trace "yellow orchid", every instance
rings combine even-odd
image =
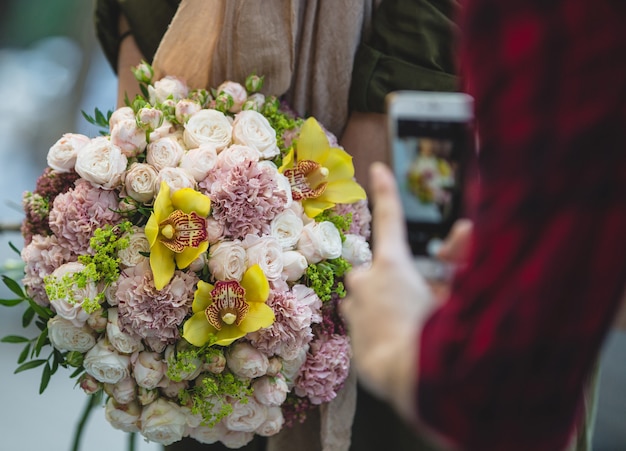
[[[269,296],[269,283],[260,266],[256,263],[245,272],[240,283],[234,280],[224,281],[218,281],[213,285],[199,280],[192,307],[193,315],[183,324],[183,337],[190,343],[199,347],[205,345],[213,335],[217,338],[214,344],[226,346],[249,333],[269,326],[274,322],[275,318],[273,311],[266,303]]]
[[[330,146],[329,142],[322,128],[314,118],[309,118],[304,123],[294,149],[292,148],[283,160],[283,164],[279,170],[289,179],[294,200],[301,201],[307,216],[313,218],[325,210],[331,208],[338,203],[352,203],[367,198],[364,190],[354,179],[354,168],[351,156],[342,149]]]
[[[171,194],[168,184],[163,181],[154,204],[154,209],[144,229],[150,245],[150,264],[154,277],[155,287],[160,290],[169,283],[174,274],[176,267],[180,269],[186,268],[204,252],[208,250],[208,234],[206,226],[206,218],[210,212],[211,202],[208,197],[190,188],[183,188]]]

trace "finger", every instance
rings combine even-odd
[[[437,253],[437,257],[442,260],[453,263],[462,263],[466,261],[469,252],[473,229],[473,224],[471,220],[465,219],[460,219],[455,222],[450,232],[442,244]]]
[[[372,214],[373,218],[373,240],[374,256],[392,252],[397,252],[406,246],[406,233],[403,210],[398,193],[395,178],[387,166],[382,163],[376,162],[371,165],[370,170],[370,178],[372,186],[373,198],[373,210]]]

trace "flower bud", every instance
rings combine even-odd
[[[143,130],[152,131],[160,127],[163,122],[163,112],[157,109],[144,107],[139,110],[136,117],[137,126]]]
[[[100,333],[105,330],[108,323],[107,314],[107,310],[103,309],[99,309],[92,313],[87,319],[87,323],[95,332]]]
[[[262,89],[264,81],[264,76],[260,76],[253,74],[246,78],[245,83],[246,90],[250,93],[254,93],[259,91]]]
[[[244,103],[241,110],[251,110],[261,112],[265,103],[265,96],[260,93],[255,93],[248,97],[248,98]]]
[[[159,395],[158,389],[148,389],[144,387],[138,386],[138,390],[137,399],[142,406],[148,405],[157,399]]]
[[[232,108],[234,104],[234,100],[232,96],[225,92],[223,92],[218,94],[216,98],[215,109],[222,112],[227,112]]]
[[[83,364],[83,360],[84,358],[83,354],[77,351],[70,351],[66,356],[66,361],[68,365],[78,368],[79,367]]]
[[[154,75],[153,67],[144,61],[131,69],[136,80],[141,83],[150,84]]]
[[[97,393],[102,387],[101,383],[100,383],[92,376],[84,372],[79,381],[80,388],[86,393],[84,394],[91,395]]]
[[[188,98],[193,101],[198,103],[202,108],[206,107],[208,103],[212,100],[210,93],[205,89],[197,89],[192,91],[191,92]]]
[[[281,359],[277,357],[273,357],[269,359],[269,363],[267,371],[267,375],[270,376],[276,376],[282,369],[283,364]]]
[[[209,357],[203,366],[203,371],[207,371],[212,373],[217,374],[221,373],[225,368],[226,364],[226,359],[221,351]]]

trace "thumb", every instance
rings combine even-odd
[[[437,253],[437,257],[442,260],[452,263],[464,263],[469,253],[473,229],[473,224],[471,220],[465,219],[459,219],[454,224],[450,232],[441,246]]]
[[[373,202],[373,210],[372,214],[373,220],[373,248],[374,256],[390,253],[392,258],[401,249],[407,249],[405,219],[394,176],[388,167],[382,163],[376,162],[370,166],[370,174]]]

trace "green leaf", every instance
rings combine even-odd
[[[88,122],[92,124],[97,125],[95,119],[93,118],[85,112],[86,111],[81,110],[82,115],[87,121]]]
[[[35,368],[40,366],[46,363],[48,361],[45,359],[39,359],[37,360],[33,360],[25,363],[19,366],[14,372],[14,374],[20,373],[20,372]]]
[[[34,349],[35,356],[39,356],[40,353],[43,346],[49,343],[48,338],[48,329],[46,328],[39,336]]]
[[[50,365],[47,361],[46,363],[43,370],[41,384],[40,382],[39,394],[42,394],[48,386],[50,379],[52,373]]]
[[[0,341],[6,343],[25,343],[30,341],[28,338],[20,336],[14,335],[10,335],[2,338]]]
[[[20,299],[0,299],[0,305],[11,307],[15,306],[23,302],[25,300],[22,298]]]
[[[106,124],[106,119],[101,111],[97,108],[95,110],[95,116],[97,124],[100,125]]]
[[[21,298],[25,298],[27,297],[18,283],[9,277],[3,274],[2,278],[5,285],[15,294]]]
[[[9,242],[9,247],[17,254],[21,256],[21,251],[11,242]]]
[[[59,367],[59,361],[58,352],[55,348],[55,351],[53,355],[53,359],[51,371],[52,374],[56,373]]]
[[[28,357],[31,347],[31,343],[28,343],[24,348],[20,354],[17,361],[18,365],[23,363],[24,362],[25,362]]]
[[[41,306],[33,301],[32,299],[28,298],[28,301],[30,306],[37,314],[41,318],[46,320],[50,319],[54,315],[51,309],[46,307]]]
[[[30,307],[24,311],[22,318],[22,325],[24,328],[28,327],[31,323],[35,315],[35,311]]]
[[[80,375],[84,372],[84,368],[85,367],[81,366],[75,370],[70,376],[70,378],[74,378]]]

